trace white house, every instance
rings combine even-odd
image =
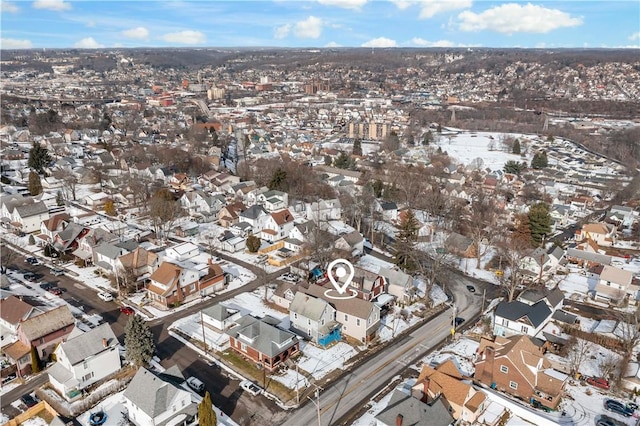
[[[554,313],[563,307],[564,294],[559,289],[549,290],[536,288],[527,290],[520,294],[517,300],[510,302],[501,301],[496,307],[494,314],[494,334],[498,336],[507,337],[517,334],[525,334],[532,337],[536,336],[545,326],[551,319]]]
[[[290,329],[319,345],[326,346],[335,341],[339,341],[341,336],[340,333],[341,324],[336,321],[336,309],[324,300],[302,292],[297,292],[294,297],[289,307]]]
[[[49,210],[45,203],[38,198],[34,197],[24,197],[20,195],[8,195],[1,198],[1,211],[0,215],[3,221],[8,222],[10,226],[26,233],[30,233],[40,229],[41,222],[49,218]]]
[[[238,213],[238,218],[239,222],[245,222],[251,225],[252,231],[254,233],[259,233],[264,227],[265,223],[269,216],[262,206],[256,204],[250,207],[245,210]]]
[[[263,206],[267,212],[272,212],[288,208],[288,194],[285,192],[275,190],[271,190],[266,192],[260,193],[257,197],[257,203]]]
[[[321,200],[311,203],[306,203],[306,215],[307,219],[312,220],[316,223],[333,220],[340,220],[342,213],[342,209],[340,201],[337,199],[331,199],[327,200]]]
[[[192,402],[191,393],[164,380],[145,368],[141,367],[136,374],[123,394],[123,397],[129,420],[138,426],[177,425],[190,424],[197,412],[197,404]]]
[[[285,209],[277,212],[273,212],[267,217],[260,235],[261,238],[270,242],[276,242],[287,238],[294,227],[294,218],[288,209]]]
[[[104,323],[89,331],[85,332],[59,344],[54,351],[56,362],[48,369],[49,381],[56,390],[67,399],[71,400],[81,395],[80,391],[85,388],[120,370],[121,364],[119,349],[119,343],[109,324]]]
[[[200,252],[199,248],[195,244],[188,242],[184,242],[168,248],[165,251],[165,255],[168,259],[176,261],[184,261],[192,258],[198,255]]]

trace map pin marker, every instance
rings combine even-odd
[[[328,277],[330,281],[336,290],[340,294],[344,294],[351,283],[354,277],[355,273],[353,265],[348,261],[344,259],[336,259],[329,264],[328,269]],[[336,264],[342,264],[346,265],[349,270],[349,272],[344,284],[343,285],[338,281],[334,277],[332,271]],[[347,275],[347,271],[344,266],[339,266],[336,270],[336,274],[339,279]]]

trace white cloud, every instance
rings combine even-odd
[[[294,29],[294,33],[296,37],[303,38],[310,38],[315,39],[319,38],[322,32],[323,23],[322,19],[313,16],[309,16],[306,20],[300,21],[296,23]]]
[[[493,7],[479,14],[469,11],[463,11],[458,16],[460,31],[477,31],[486,30],[509,34],[521,32],[530,33],[546,33],[559,28],[580,26],[583,22],[582,17],[573,17],[568,14],[557,9],[551,9],[529,3],[525,5],[511,3]]]
[[[127,38],[133,39],[144,40],[148,39],[149,35],[149,31],[146,28],[142,27],[137,27],[131,29],[122,31],[122,35]]]
[[[318,0],[318,3],[328,6],[334,6],[346,9],[359,10],[366,4],[368,0]]]
[[[72,8],[71,4],[66,2],[63,0],[37,0],[33,2],[33,8],[40,9],[44,9],[56,11],[70,10]]]
[[[291,24],[286,24],[276,28],[274,32],[274,37],[277,39],[282,39],[286,37],[290,32],[291,28]]]
[[[636,32],[629,36],[628,39],[632,41],[636,40],[640,40],[640,32]]]
[[[419,19],[428,19],[438,14],[471,7],[472,5],[472,0],[391,0],[399,9],[404,10],[416,4],[420,8]]]
[[[379,37],[368,41],[362,44],[361,47],[384,48],[393,47],[397,47],[397,45],[396,41],[388,38],[383,37]]]
[[[327,48],[333,48],[342,47],[341,45],[333,41],[331,41],[324,46]]]
[[[199,31],[187,30],[183,31],[166,34],[161,38],[167,42],[179,44],[192,45],[203,44],[206,42],[206,38],[205,34]]]
[[[447,40],[429,41],[421,38],[415,37],[411,40],[411,44],[418,46],[425,47],[454,47],[455,43],[451,41]]]
[[[20,9],[19,8],[19,7],[12,3],[4,1],[0,3],[0,12],[5,13],[18,13]]]
[[[0,49],[29,49],[33,47],[32,42],[26,39],[23,40],[3,38],[0,38]]]
[[[92,37],[88,37],[83,39],[82,39],[75,43],[73,47],[84,49],[92,49],[101,48],[105,46],[100,44]]]

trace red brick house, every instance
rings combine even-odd
[[[232,349],[254,362],[260,364],[265,370],[272,371],[276,369],[285,361],[295,354],[299,352],[299,341],[295,334],[285,330],[278,328],[262,319],[258,319],[247,314],[236,322],[239,324],[226,331],[230,338],[230,345]]]
[[[34,346],[41,360],[49,358],[55,346],[66,339],[75,327],[75,319],[66,304],[59,307],[22,321],[18,326],[17,331],[18,341],[4,348],[4,352],[17,366],[18,375],[22,377],[31,373],[31,348]]]
[[[552,369],[550,362],[543,355],[543,350],[532,342],[529,336],[523,335],[517,335],[507,338],[496,337],[495,342],[485,339],[481,340],[476,360],[474,380],[496,389],[527,401],[536,400],[548,407],[555,409],[559,402],[565,386],[568,376]]]

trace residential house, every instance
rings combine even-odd
[[[590,238],[595,241],[598,246],[609,247],[614,245],[617,239],[617,231],[615,226],[611,224],[601,222],[599,223],[591,223],[583,225],[581,229],[576,232],[576,240],[580,240]]]
[[[538,279],[546,275],[550,274],[553,269],[558,263],[557,254],[552,257],[548,254],[548,250],[542,247],[539,247],[530,251],[529,254],[523,257],[520,263],[520,270],[531,279]],[[549,251],[554,252],[556,249],[563,250],[553,246]]]
[[[444,249],[450,253],[465,258],[476,258],[476,248],[473,239],[454,232],[452,232],[449,236],[444,243]]]
[[[192,183],[188,175],[183,173],[175,173],[169,179],[169,186],[175,190],[184,191],[191,188]]]
[[[385,284],[388,294],[394,296],[398,303],[405,304],[411,304],[416,296],[416,288],[413,283],[413,278],[409,275],[400,270],[394,269],[380,268],[378,274],[385,280]]]
[[[637,219],[638,217],[638,211],[636,211],[632,208],[627,206],[614,205],[612,206],[608,215],[608,218],[614,220],[622,225],[623,227],[630,228]]]
[[[633,279],[633,273],[610,265],[604,265],[599,275],[595,288],[595,296],[615,303],[619,303],[629,295],[636,296],[634,294],[637,290],[637,286],[631,286]]]
[[[81,390],[119,371],[121,367],[121,362],[119,350],[119,343],[109,324],[104,323],[91,330],[69,339],[59,344],[54,351],[56,362],[47,370],[51,385],[62,395],[67,399],[71,400],[81,395]]]
[[[3,348],[5,354],[16,364],[18,375],[23,376],[31,373],[31,349],[34,348],[41,360],[45,360],[49,358],[54,347],[60,342],[65,340],[73,330],[75,326],[75,319],[66,304],[59,307],[52,309],[41,314],[30,317],[19,323],[17,330],[18,340],[10,345]]]
[[[192,401],[192,396],[191,392],[175,385],[169,381],[141,366],[123,394],[124,404],[129,421],[138,426],[148,426],[171,425],[180,426],[190,424],[197,415],[198,404]]]
[[[314,237],[314,231],[316,227],[316,222],[309,220],[301,223],[295,223],[289,234],[289,238],[292,238],[303,242],[308,241]]]
[[[144,281],[149,278],[152,273],[159,267],[159,258],[157,254],[141,247],[139,247],[129,253],[127,253],[118,257],[115,265],[117,271],[122,271],[123,275],[129,274],[137,281]]]
[[[238,213],[239,218],[238,219],[239,222],[246,222],[251,226],[249,234],[255,234],[259,233],[264,227],[268,217],[270,217],[261,205],[254,205]]]
[[[41,222],[39,238],[40,238],[47,243],[52,244],[54,239],[55,234],[60,232],[71,222],[71,218],[69,214],[65,212],[56,214]]]
[[[389,222],[394,222],[398,220],[399,215],[399,211],[396,203],[388,201],[384,201],[376,200],[375,203],[375,211],[379,212],[382,216],[382,220]]]
[[[103,243],[93,249],[93,261],[95,265],[99,267],[104,271],[108,273],[113,273],[115,270],[116,262],[119,257],[129,252],[129,250],[125,249],[118,243]]]
[[[233,327],[226,332],[230,338],[230,345],[232,349],[254,362],[261,364],[262,368],[269,371],[274,371],[289,358],[299,352],[299,341],[295,334],[281,329],[266,321],[266,319],[258,319],[249,315],[239,318],[237,326]]]
[[[456,420],[469,424],[473,424],[486,407],[489,401],[483,392],[475,390],[468,380],[469,378],[460,371],[454,360],[450,359],[439,365],[435,369],[428,365],[424,365],[416,382],[412,388],[412,395],[423,402],[428,403],[440,398],[451,415]]]
[[[118,236],[100,227],[95,228],[92,228],[86,233],[77,239],[78,243],[78,248],[74,251],[73,255],[80,260],[94,262],[96,255],[94,252],[95,248],[105,243],[114,242],[118,241]]]
[[[222,208],[218,213],[218,218],[219,222],[222,227],[227,228],[239,222],[239,215],[242,211],[246,210],[246,206],[241,202],[237,202],[228,204]]]
[[[553,228],[555,229],[565,227],[568,225],[571,210],[569,206],[567,206],[560,204],[553,204],[551,208],[549,213],[554,225]]]
[[[336,239],[334,245],[337,250],[341,250],[346,252],[351,256],[356,257],[364,255],[364,238],[358,231],[354,230],[354,231],[342,235]]]
[[[332,299],[325,295],[326,288],[313,284],[306,289],[299,289],[305,293],[325,300],[336,309],[336,321],[340,322],[343,326],[341,330],[342,334],[350,337],[361,343],[368,343],[372,341],[377,337],[380,320],[380,307],[369,301],[357,298],[340,298],[338,293],[334,290],[329,290],[329,295],[334,297]]]
[[[496,307],[494,314],[494,334],[498,336],[507,337],[516,334],[524,334],[532,337],[537,335],[551,319],[553,312],[543,300],[531,305],[515,300],[510,302],[502,301]]]
[[[296,293],[300,290],[301,287],[307,288],[309,286],[304,283],[294,283],[282,281],[277,283],[273,296],[273,302],[278,306],[284,309],[289,310],[290,305],[294,298]]]
[[[340,330],[341,324],[336,321],[336,310],[328,303],[324,300],[301,292],[297,292],[294,297],[289,307],[290,329],[300,335],[323,347],[340,340],[341,336]]]
[[[267,212],[272,212],[282,210],[288,208],[288,194],[285,192],[274,190],[269,190],[269,191],[261,193],[257,196],[257,203],[262,205]]]
[[[379,414],[375,416],[376,426],[448,426],[452,424],[454,420],[442,400],[438,398],[428,403],[423,402],[419,399],[395,388],[387,405]]]
[[[207,217],[217,215],[222,208],[227,204],[224,196],[220,194],[216,195],[211,195],[199,190],[186,192],[180,197],[179,201],[182,208],[192,216],[202,216]]]
[[[218,303],[210,307],[201,310],[202,320],[207,324],[220,331],[225,331],[232,326],[236,324],[241,317],[241,312],[237,309],[233,309],[222,304]]]
[[[287,238],[294,226],[294,218],[288,209],[286,209],[279,211],[270,213],[266,218],[260,236],[264,240],[273,243]]]
[[[354,275],[348,287],[357,291],[357,297],[363,300],[372,301],[386,290],[386,283],[383,277],[378,274],[372,272],[355,266],[354,269]],[[336,279],[342,283],[346,283],[348,275]]]
[[[2,330],[2,347],[12,341],[10,335],[16,335],[20,323],[34,316],[41,314],[41,310],[24,301],[20,298],[14,295],[11,295],[3,299],[0,299],[0,327]]]
[[[7,223],[8,227],[27,233],[31,233],[40,229],[42,221],[49,219],[49,209],[39,197],[32,197],[28,196],[24,197],[20,195],[7,195],[0,198],[1,207],[0,214],[0,218]]]
[[[80,255],[82,253],[74,253],[79,247],[79,242],[81,238],[89,232],[91,228],[72,222],[67,225],[63,230],[55,234],[53,240],[53,246],[58,252],[66,254]],[[91,260],[92,253],[89,253],[88,260]]]
[[[342,215],[342,207],[340,201],[337,199],[321,200],[306,204],[306,218],[316,223],[329,221],[332,220],[339,220]]]
[[[523,335],[515,335],[507,338],[496,337],[495,341],[481,340],[476,359],[474,379],[483,384],[527,401],[535,400],[552,409],[556,408],[563,393],[568,377],[564,374],[552,369],[549,361],[544,357],[542,349],[534,344],[529,336]]]

